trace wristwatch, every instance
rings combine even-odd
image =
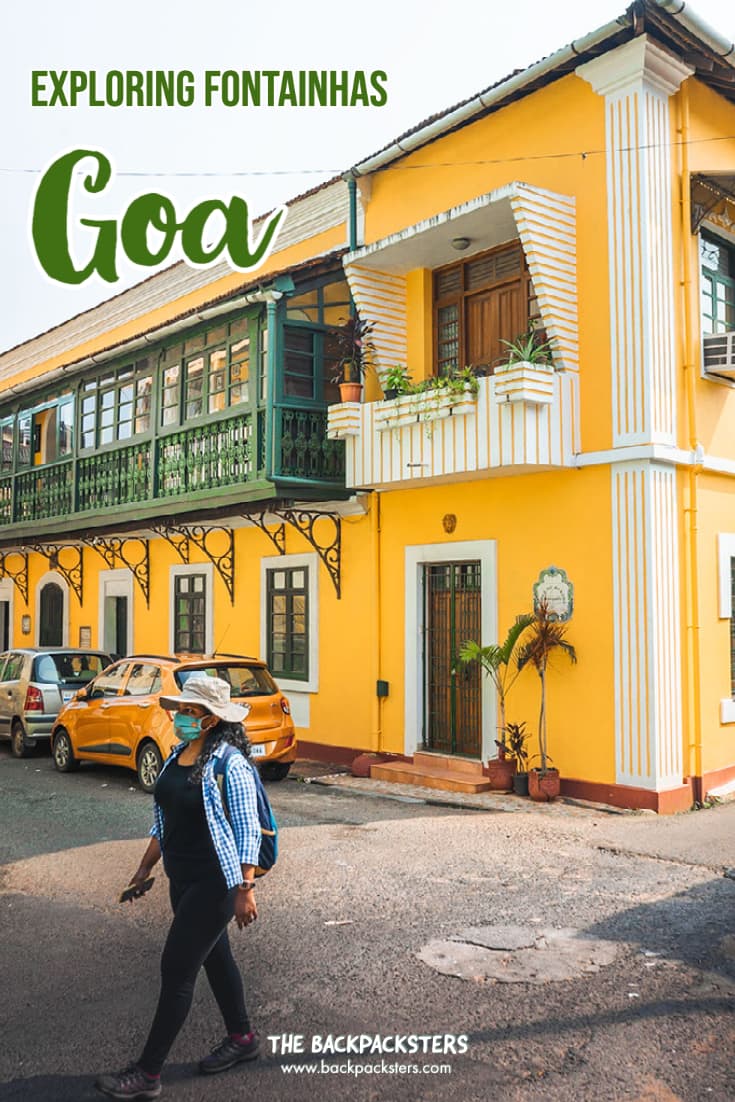
[[[238,886],[238,890],[245,892],[253,890],[255,886],[255,881],[242,881]]]

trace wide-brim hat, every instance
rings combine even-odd
[[[226,722],[234,723],[243,722],[250,710],[249,706],[242,706],[230,701],[230,684],[219,678],[197,672],[188,677],[181,694],[174,696],[162,696],[158,699],[161,706],[169,710],[179,709],[184,704],[199,705]]]

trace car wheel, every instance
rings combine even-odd
[[[19,758],[24,758],[30,756],[31,752],[31,748],[26,744],[24,728],[18,719],[12,724],[11,735],[11,751],[14,757]]]
[[[285,779],[288,775],[291,763],[273,762],[269,763],[267,762],[260,765],[260,772],[263,780],[272,781],[280,781]]]
[[[59,772],[65,773],[75,771],[79,768],[80,763],[74,756],[73,749],[70,737],[67,731],[62,728],[56,734],[53,741],[52,752],[52,756],[55,767]]]
[[[149,742],[144,743],[138,754],[137,765],[137,772],[140,785],[147,792],[153,792],[162,764],[162,758],[154,742]]]

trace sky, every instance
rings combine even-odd
[[[267,5],[246,0],[133,0],[114,5],[91,0],[35,0],[7,11],[0,93],[3,143],[0,155],[0,235],[3,257],[0,311],[0,350],[11,348],[149,276],[154,269],[138,269],[121,258],[118,283],[106,283],[97,275],[74,288],[48,279],[35,258],[29,229],[35,189],[48,166],[68,149],[96,149],[110,158],[115,174],[103,194],[78,201],[80,215],[120,220],[133,197],[152,190],[169,196],[182,216],[202,197],[245,197],[253,214],[261,213],[350,167],[427,117],[473,95],[517,69],[521,69],[624,13],[627,0],[515,0],[510,4],[479,0],[372,0],[369,5],[334,0],[284,1]],[[246,107],[202,104],[205,70],[383,70],[387,75],[387,101],[383,107]],[[109,70],[191,70],[196,78],[197,101],[192,107],[31,106],[31,73],[42,70],[108,73]],[[692,9],[728,40],[735,40],[735,6],[731,0],[697,0]],[[163,266],[178,258],[174,251]]]

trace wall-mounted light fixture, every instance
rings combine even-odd
[[[463,251],[467,249],[471,243],[471,239],[464,236],[459,236],[452,239],[451,242],[452,247],[457,251]]]

